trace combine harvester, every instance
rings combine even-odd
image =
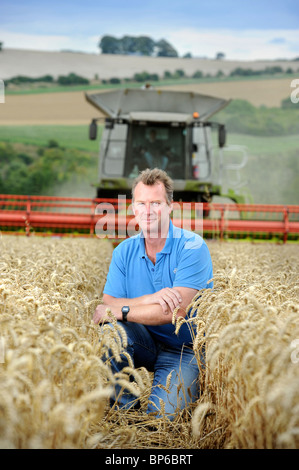
[[[85,95],[87,101],[95,107],[100,115],[92,120],[89,130],[89,137],[94,141],[97,137],[97,122],[102,121],[104,127],[100,145],[98,182],[95,189],[95,199],[87,199],[0,195],[0,230],[17,233],[52,235],[74,234],[122,239],[138,232],[130,206],[132,181],[142,169],[158,167],[165,169],[174,181],[174,193],[175,209],[172,221],[177,225],[200,232],[205,236],[214,238],[239,237],[277,238],[284,241],[298,238],[299,228],[299,206],[247,205],[240,191],[242,185],[240,172],[247,162],[246,148],[239,146],[226,146],[226,130],[224,125],[210,120],[212,116],[228,105],[230,101],[190,92],[167,91],[156,89],[122,89],[114,91]],[[234,172],[233,184],[223,192],[229,172]],[[230,203],[217,202],[217,198],[229,198]]]
[[[100,148],[97,198],[117,198],[120,193],[130,198],[133,178],[143,169],[157,167],[165,169],[174,182],[174,201],[211,202],[214,196],[222,195],[222,182],[224,172],[228,169],[240,170],[246,163],[246,155],[241,147],[233,147],[238,152],[242,151],[242,162],[235,164],[224,162],[224,150],[226,139],[226,130],[224,125],[210,120],[213,115],[228,105],[230,101],[191,92],[182,92],[151,89],[124,89],[105,93],[85,94],[87,101],[105,116],[93,119],[90,128],[89,139],[96,140],[98,120],[105,122]],[[245,202],[231,187],[228,196],[236,202]]]

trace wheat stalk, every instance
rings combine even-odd
[[[0,371],[0,448],[111,448],[115,447],[216,448],[299,448],[299,391],[297,354],[294,348],[299,335],[298,247],[294,245],[279,245],[213,242],[209,244],[214,266],[214,288],[200,290],[187,308],[190,317],[181,318],[175,310],[172,319],[177,334],[183,324],[187,324],[193,336],[193,348],[199,360],[203,345],[207,351],[205,369],[201,371],[201,396],[189,410],[178,412],[173,422],[148,416],[146,412],[151,391],[152,373],[143,368],[135,369],[132,359],[126,352],[127,339],[124,331],[114,317],[108,312],[109,325],[93,325],[92,318],[95,307],[100,303],[113,248],[107,240],[23,238],[2,236],[0,260],[0,335],[5,345]],[[141,405],[140,412],[118,411],[109,407],[111,389],[116,383],[138,396]],[[127,356],[128,366],[119,374],[112,374],[108,358],[108,351],[118,360]],[[149,434],[146,425],[154,426],[158,430]],[[171,378],[169,374],[164,390],[169,390]]]

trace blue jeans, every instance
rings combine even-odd
[[[165,414],[171,421],[174,417],[176,412],[186,408],[188,404],[193,402],[199,397],[199,369],[197,361],[193,351],[192,346],[184,346],[180,348],[171,347],[160,342],[155,339],[144,325],[133,323],[123,323],[122,321],[121,326],[126,332],[128,344],[126,351],[131,357],[135,368],[144,367],[149,371],[154,373],[154,378],[148,404],[147,413],[156,412],[156,417],[161,417],[161,404],[160,399],[165,405]],[[135,406],[137,402],[136,396],[116,385],[111,402],[116,404],[121,408],[127,409]],[[120,372],[122,368],[129,365],[128,360],[125,355],[121,355],[121,362],[117,362],[111,354],[110,361],[113,373]],[[166,387],[167,379],[170,372],[172,375],[167,391],[159,385]],[[201,361],[204,366],[204,358],[201,356]]]

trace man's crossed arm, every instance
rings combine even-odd
[[[109,308],[117,320],[122,320],[122,315],[121,308],[125,305],[130,307],[130,311],[128,317],[128,321],[148,325],[161,325],[171,323],[174,309],[180,307],[177,313],[178,316],[186,317],[186,309],[191,302],[198,290],[186,287],[176,287],[174,288],[165,288],[155,293],[133,298],[118,298],[105,294],[103,297],[103,304],[98,305],[95,311],[93,318],[94,323],[98,324],[109,320],[105,309]]]

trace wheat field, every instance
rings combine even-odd
[[[200,378],[201,396],[191,409],[178,413],[174,421],[150,417],[145,413],[152,376],[143,368],[137,370],[131,367],[114,377],[103,357],[109,347],[117,356],[121,353],[120,336],[107,329],[102,330],[91,322],[95,307],[100,301],[113,248],[107,239],[21,237],[4,235],[0,239],[0,447],[23,449],[39,448],[116,449],[220,449],[299,448],[299,357],[298,246],[257,243],[208,241],[214,265],[214,289],[201,291],[194,299],[191,306],[198,311],[192,321],[196,326],[194,348],[197,354],[205,343],[206,367]],[[116,411],[108,405],[111,388],[116,382],[132,389],[140,398],[141,410],[132,412]]]
[[[103,114],[88,103],[85,98],[84,92],[70,90],[65,92],[33,94],[27,95],[7,95],[5,99],[5,106],[0,107],[0,124],[4,126],[27,125],[54,125],[58,124],[67,125],[84,125],[88,126],[92,118],[99,117],[103,117]],[[158,87],[162,90],[168,90],[200,93],[218,97],[224,99],[243,99],[248,101],[255,106],[280,107],[281,101],[290,95],[290,87],[291,79],[277,79],[246,81],[239,81],[177,85]]]

